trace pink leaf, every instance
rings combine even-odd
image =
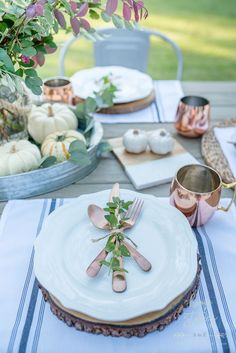
[[[55,8],[54,13],[55,17],[57,20],[60,26],[64,29],[66,28],[66,22],[63,14],[60,10],[56,9]]]
[[[138,22],[139,20],[139,15],[138,8],[136,4],[137,3],[134,3],[133,8],[134,9],[135,21]]]
[[[51,54],[53,53],[58,49],[54,47],[55,48],[50,47],[47,45],[46,44],[45,49],[48,54]]]
[[[26,9],[26,17],[29,19],[34,18],[36,15],[36,9],[34,4],[29,5]]]
[[[43,4],[39,3],[36,3],[35,6],[36,15],[39,16],[43,16],[44,12],[44,9]]]
[[[75,34],[79,34],[80,30],[80,24],[79,20],[75,17],[73,18],[71,18],[70,21],[72,28]]]
[[[136,6],[137,4],[137,9],[139,10],[143,8],[144,6],[144,5],[143,1],[137,1]]]
[[[74,12],[78,11],[77,10],[77,3],[74,1],[70,1],[71,10]]]
[[[77,11],[77,15],[78,17],[82,17],[86,16],[86,15],[88,11],[88,5],[87,3],[83,3],[80,7],[78,13]]]
[[[87,31],[89,31],[91,27],[88,21],[82,18],[81,17],[80,22],[83,28]]]
[[[118,6],[118,0],[107,0],[106,7],[106,13],[110,16],[115,12]]]
[[[36,60],[36,56],[34,56],[31,58],[34,62],[34,66],[33,64],[32,68],[36,68],[38,65],[37,61]]]
[[[125,3],[123,3],[123,16],[126,21],[130,21],[132,13],[132,11],[129,5]]]
[[[38,54],[34,57],[35,59],[33,60],[37,62],[36,63],[40,66],[43,66],[45,62],[45,58],[43,54],[41,53],[36,53]]]

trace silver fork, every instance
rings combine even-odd
[[[143,206],[144,202],[143,200],[139,198],[135,198],[132,204],[127,211],[124,217],[128,219],[124,222],[124,227],[121,229],[125,229],[133,227],[139,216]]]

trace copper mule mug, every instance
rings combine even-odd
[[[60,102],[68,104],[72,104],[73,94],[73,89],[70,80],[64,77],[54,77],[56,78],[51,78],[45,81],[43,85],[43,91],[44,99],[49,101]]]
[[[178,133],[186,137],[192,138],[201,136],[207,131],[209,127],[210,117],[210,104],[208,100],[202,97],[194,96],[185,96],[180,100],[176,114],[175,122],[175,126]]]
[[[170,203],[184,214],[187,218],[191,226],[196,227],[205,224],[213,215],[216,210],[228,211],[230,208],[236,196],[236,181],[230,184],[223,183],[219,174],[213,169],[207,166],[199,164],[193,164],[191,165],[186,165],[179,170],[172,181],[170,192]],[[234,188],[234,194],[227,208],[219,206],[221,192],[222,188]]]

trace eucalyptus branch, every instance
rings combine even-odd
[[[91,240],[94,242],[102,240],[108,237],[106,244],[105,249],[107,253],[111,253],[110,261],[104,260],[101,261],[101,264],[106,266],[109,268],[109,272],[112,271],[123,271],[127,272],[127,269],[120,269],[120,263],[119,258],[123,256],[128,257],[131,255],[128,249],[123,243],[124,238],[128,239],[133,243],[131,239],[125,235],[122,229],[122,225],[126,219],[126,214],[128,209],[133,202],[129,201],[125,202],[118,197],[113,197],[112,201],[108,202],[104,210],[106,212],[105,217],[110,227],[110,233],[100,238]]]

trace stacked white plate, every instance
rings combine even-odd
[[[79,71],[72,76],[71,79],[75,96],[85,99],[89,96],[91,97],[95,97],[94,92],[100,91],[103,87],[102,77],[108,76],[111,82],[117,87],[117,91],[115,94],[114,103],[119,104],[131,102],[146,98],[152,93],[153,89],[153,84],[152,80],[150,76],[137,70],[127,68],[118,66],[110,66],[106,67],[96,67],[89,69]]]
[[[127,275],[127,290],[120,294],[112,292],[111,278],[106,267],[102,269],[96,278],[89,278],[86,274],[86,269],[91,262],[105,245],[107,239],[94,243],[90,240],[105,235],[104,231],[96,229],[91,223],[87,215],[87,206],[93,202],[104,208],[108,199],[110,190],[84,195],[53,212],[47,219],[35,243],[35,255],[34,270],[37,278],[44,288],[60,302],[65,308],[79,312],[99,320],[114,322],[126,321],[151,312],[162,310],[170,303],[183,293],[190,288],[195,279],[197,272],[197,243],[187,220],[178,210],[169,205],[166,201],[160,200],[153,196],[141,194],[127,190],[121,190],[121,198],[125,200],[132,200],[136,197],[141,197],[144,201],[143,209],[138,221],[134,227],[127,232],[138,246],[138,250],[152,263],[152,270],[148,273],[143,272],[130,257],[125,259],[125,268],[129,271]]]

